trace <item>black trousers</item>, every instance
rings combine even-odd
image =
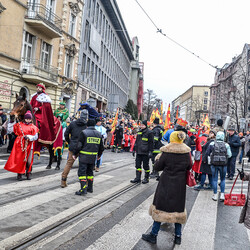
[[[138,171],[141,171],[142,170],[141,167],[143,164],[143,168],[145,171],[149,171],[149,159],[148,155],[138,155],[137,153],[136,158],[135,160],[136,164],[135,166]]]
[[[114,147],[118,147],[118,149],[121,149],[121,146],[122,138],[115,138],[114,145]]]
[[[9,142],[7,149],[7,151],[12,151],[12,150],[16,136],[13,134],[8,134]]]
[[[90,164],[82,163],[79,161],[78,177],[84,177],[84,175],[87,179],[87,176],[93,176],[93,171],[95,164]]]

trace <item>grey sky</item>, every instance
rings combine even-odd
[[[163,30],[166,34],[213,65],[221,67],[227,62],[231,62],[232,57],[241,53],[245,43],[250,43],[250,33],[249,29],[250,19],[249,13],[250,7],[250,0],[177,0],[173,1],[165,0],[138,0],[159,28]],[[215,70],[211,67],[179,47],[172,42],[156,32],[156,28],[150,22],[134,0],[117,0],[121,12],[130,37],[137,36],[140,44],[140,61],[145,62],[144,89],[151,88],[154,92],[168,104],[170,102],[194,84],[201,85],[206,84],[211,85],[213,82]]]

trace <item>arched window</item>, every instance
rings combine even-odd
[[[29,89],[26,87],[22,87],[20,90],[19,95],[22,96],[25,92],[26,96],[26,98],[29,102],[30,93],[29,95]]]

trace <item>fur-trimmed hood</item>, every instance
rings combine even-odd
[[[189,148],[186,144],[182,143],[181,144],[177,143],[170,143],[160,148],[161,153],[162,152],[171,153],[181,154],[188,153],[191,151],[190,146]]]

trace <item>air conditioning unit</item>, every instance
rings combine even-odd
[[[23,67],[22,72],[23,74],[27,74],[28,69],[24,68]]]

